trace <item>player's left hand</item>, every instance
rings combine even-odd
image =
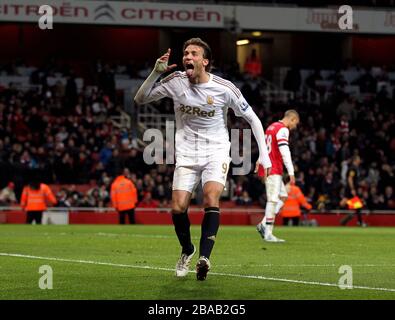
[[[291,175],[290,178],[290,185],[293,185],[294,186],[296,182],[295,180],[295,176],[293,175]]]

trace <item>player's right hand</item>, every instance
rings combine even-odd
[[[173,65],[168,66],[168,62],[170,55],[171,51],[170,47],[167,52],[158,59],[157,60],[154,68],[155,72],[162,73],[168,72],[177,66],[176,64],[171,64]]]
[[[290,177],[290,185],[295,185],[296,181],[295,182],[295,177],[296,176],[292,175]]]
[[[271,172],[271,167],[267,168],[265,168],[264,171],[264,178],[265,180],[268,176],[269,178],[269,176]]]
[[[256,164],[255,168],[254,173],[258,173],[260,165],[261,166],[262,166],[263,170],[263,176],[261,176],[261,179],[264,181],[269,176],[271,171],[271,167],[267,168],[263,168],[263,166],[260,164],[259,159],[256,163]]]

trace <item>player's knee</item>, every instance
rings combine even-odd
[[[208,194],[204,194],[203,201],[204,208],[205,207],[219,207],[219,197],[214,193],[206,193]]]
[[[187,210],[187,206],[186,205],[178,204],[177,204],[172,206],[172,213],[178,214],[179,213],[183,213]]]
[[[185,201],[181,201],[177,199],[173,199],[172,202],[172,212],[177,214],[178,213],[182,213],[186,211],[188,207],[186,202]]]
[[[277,203],[279,201],[279,197],[278,196],[268,195],[267,196],[267,201],[270,202]]]

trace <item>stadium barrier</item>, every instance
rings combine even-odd
[[[112,208],[76,208],[51,208],[44,212],[43,219],[43,224],[119,224],[118,213]],[[264,210],[258,207],[236,207],[232,208],[221,208],[221,225],[255,225],[263,219]],[[334,210],[325,212],[312,211],[300,218],[304,225],[315,226],[339,226],[342,219],[346,215],[352,212],[348,210]],[[171,213],[170,208],[136,208],[136,214],[135,216],[137,224],[172,224]],[[382,210],[372,211],[363,210],[364,221],[370,226],[395,226],[395,211],[386,211]],[[0,223],[21,224],[26,223],[26,215],[20,207],[0,207]],[[203,210],[195,206],[190,206],[189,213],[191,224],[200,224],[203,218]],[[347,225],[352,226],[357,225],[357,219],[355,216]],[[280,214],[275,221],[277,225],[282,225],[282,218]]]

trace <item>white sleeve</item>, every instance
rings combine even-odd
[[[171,80],[176,76],[177,72],[171,74],[157,83],[156,82],[161,75],[162,74],[153,70],[141,86],[134,97],[134,101],[139,104],[145,104],[154,101],[158,100],[165,97],[171,97],[172,95],[171,84]]]
[[[278,144],[279,149],[282,156],[282,159],[285,166],[289,175],[294,175],[294,167],[292,161],[291,152],[290,152],[288,140],[289,140],[289,132],[288,128],[283,127],[278,131],[276,136]]]
[[[243,117],[250,125],[258,145],[259,152],[259,156],[258,161],[264,168],[268,168],[272,167],[271,161],[269,157],[268,150],[265,140],[265,136],[263,127],[261,122],[251,107],[242,95],[240,91],[236,91],[240,95],[238,96],[233,92],[229,93],[231,98],[230,106],[235,112],[236,116]]]

